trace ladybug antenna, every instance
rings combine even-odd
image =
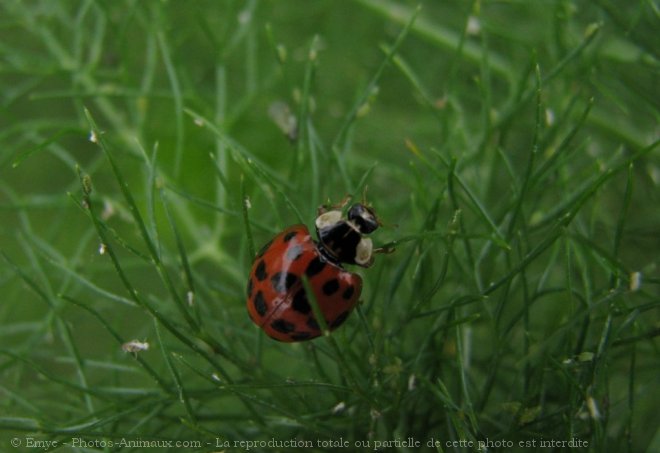
[[[317,211],[317,215],[321,215],[326,212],[331,211],[338,210],[342,210],[349,202],[352,198],[351,194],[347,194],[339,203],[332,204],[328,197],[327,204],[320,205]]]
[[[362,204],[366,206],[368,205],[367,198],[368,185],[366,184],[365,184],[362,195]]]
[[[344,198],[336,205],[334,207],[337,209],[343,209],[350,201],[353,198],[351,194],[346,194]]]

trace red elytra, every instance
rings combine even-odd
[[[288,228],[273,238],[255,258],[250,274],[247,290],[247,307],[251,319],[271,337],[279,341],[290,342],[313,339],[321,335],[321,331],[312,309],[302,281],[302,276],[306,275],[318,306],[330,330],[337,328],[344,322],[358,302],[362,287],[361,276],[347,271],[324,256],[304,225],[296,225]]]

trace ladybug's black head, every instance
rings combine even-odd
[[[371,239],[363,236],[372,232],[380,226],[374,210],[360,203],[352,205],[345,218],[341,210],[337,209],[330,210],[320,209],[315,224],[319,241],[319,247],[326,257],[338,264],[342,263],[355,264],[368,268],[373,262],[372,254],[373,246]]]
[[[356,203],[349,209],[347,217],[349,221],[353,223],[359,230],[363,234],[369,234],[374,231],[379,227],[379,223],[375,213],[372,209],[360,203]]]

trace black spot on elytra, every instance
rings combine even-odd
[[[292,334],[291,333],[290,338],[294,341],[303,341],[309,339],[311,336],[311,334],[307,332],[297,332]]]
[[[276,292],[283,293],[287,291],[297,282],[298,278],[296,275],[288,272],[277,272],[271,279],[271,283]]]
[[[253,302],[255,309],[260,316],[264,316],[266,314],[267,310],[267,305],[264,297],[262,292],[258,291],[253,300]]]
[[[330,328],[334,329],[338,327],[343,324],[349,315],[351,311],[346,311],[342,313],[331,323]]]
[[[266,266],[264,260],[261,260],[257,266],[255,270],[255,275],[257,279],[257,280],[262,281],[266,279],[267,277]]]
[[[259,251],[256,256],[258,258],[262,257],[271,245],[273,241],[274,240],[271,240],[265,244]]]
[[[315,318],[311,316],[310,316],[307,321],[306,324],[311,330],[316,330],[316,331],[320,330],[320,328]]]
[[[337,279],[331,279],[324,284],[322,288],[324,294],[328,296],[329,296],[337,292],[339,288],[339,283]]]
[[[294,237],[298,234],[297,233],[296,231],[292,231],[283,236],[283,242],[287,243],[288,242]]]
[[[313,276],[321,272],[327,264],[317,255],[308,265],[306,271],[306,275],[311,278]]]
[[[292,306],[294,310],[303,314],[307,314],[311,311],[311,307],[307,298],[306,293],[304,288],[300,288],[293,297]]]
[[[247,297],[250,298],[252,293],[253,287],[253,283],[251,278],[248,279],[247,290]]]
[[[301,257],[303,252],[303,249],[301,245],[296,245],[294,246],[289,248],[286,253],[286,258],[291,261],[294,261]]]
[[[342,298],[346,300],[350,300],[354,293],[355,288],[352,284],[345,289],[345,290],[342,295]]]
[[[291,323],[282,319],[278,319],[273,322],[270,325],[273,329],[279,332],[284,333],[288,333],[293,332],[295,328],[294,324]]]

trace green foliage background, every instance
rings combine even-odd
[[[351,1],[4,1],[0,5],[0,217],[0,450],[20,451],[29,439],[57,441],[60,451],[143,451],[120,442],[134,439],[190,442],[183,448],[156,448],[149,451],[246,451],[241,441],[256,441],[253,451],[302,451],[273,441],[312,441],[317,451],[333,450],[315,442],[344,439],[356,450],[372,450],[379,442],[415,438],[422,446],[384,445],[390,451],[472,451],[489,440],[489,451],[542,451],[540,440],[581,440],[584,451],[660,451],[659,333],[660,159],[658,152],[658,4],[652,1]],[[352,195],[359,199],[365,192],[385,226],[372,235],[377,245],[395,246],[395,253],[379,256],[373,268],[359,271],[365,281],[361,306],[348,322],[332,335],[308,343],[282,344],[269,340],[247,318],[244,292],[253,251],[287,225],[312,222],[318,205]],[[132,340],[147,341],[149,350],[127,354],[121,346]]]

